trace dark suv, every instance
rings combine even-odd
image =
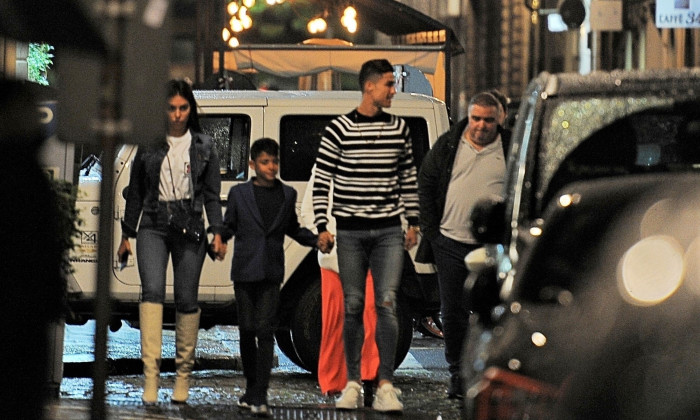
[[[700,142],[700,69],[597,73],[589,75],[543,73],[531,82],[521,101],[509,151],[504,201],[478,203],[472,213],[472,231],[487,246],[467,257],[468,264],[475,272],[468,281],[475,312],[462,362],[466,388],[465,418],[698,418],[700,327]]]

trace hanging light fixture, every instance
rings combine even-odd
[[[340,22],[347,31],[352,34],[356,33],[358,26],[356,9],[349,3],[342,11],[342,15],[340,18]],[[307,25],[307,30],[312,34],[323,32],[327,29],[327,25],[326,20],[329,14],[327,9],[322,16],[316,16],[309,21]],[[340,8],[337,13],[340,14]],[[268,0],[269,2],[274,0]]]
[[[250,29],[252,26],[252,19],[248,14],[248,7],[243,6],[239,12],[239,18],[243,27],[243,29]],[[253,0],[248,0],[251,1],[255,1]]]
[[[230,21],[229,22],[231,29],[234,33],[238,33],[244,30],[243,25],[241,21],[236,17],[232,17]]]
[[[227,11],[230,16],[234,16],[238,11],[240,6],[239,6],[238,2],[234,1],[231,1],[227,6]]]
[[[325,32],[327,28],[327,23],[325,19],[321,16],[317,16],[309,21],[307,25],[307,29],[311,34],[315,34]]]
[[[342,25],[351,33],[356,33],[358,25],[356,19],[357,15],[357,12],[355,8],[351,6],[347,6],[344,10],[343,15],[340,20]]]
[[[228,24],[229,25],[222,30],[222,40],[227,43],[230,47],[234,48],[238,46],[239,42],[236,36],[234,35],[252,27],[253,21],[248,12],[251,8],[255,6],[255,0],[233,0],[228,3],[226,7],[227,12],[230,17]]]
[[[226,10],[228,14],[228,25],[222,29],[221,36],[223,41],[233,48],[239,45],[237,34],[251,28],[253,24],[253,20],[249,13],[250,9],[255,6],[257,0],[229,0],[226,4]],[[347,31],[352,34],[356,33],[358,26],[356,9],[349,3],[345,2],[345,6],[342,10],[343,14],[340,18],[340,22]],[[307,30],[312,34],[318,34],[326,31],[328,27],[327,19],[330,11],[326,10],[322,14],[315,17],[310,20],[307,25]],[[265,0],[267,5],[271,6],[284,3],[287,0]],[[336,13],[340,14],[340,8],[332,13]]]

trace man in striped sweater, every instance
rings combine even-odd
[[[375,303],[377,310],[376,340],[379,354],[378,388],[372,405],[375,410],[383,412],[402,412],[403,406],[398,398],[400,391],[392,386],[398,330],[396,311],[396,299],[403,267],[404,251],[416,245],[418,216],[417,174],[413,158],[409,128],[404,120],[382,110],[390,106],[396,91],[392,65],[385,59],[376,59],[363,64],[359,76],[362,98],[360,105],[354,110],[331,121],[324,131],[316,162],[316,176],[313,188],[313,198],[315,221],[319,234],[319,242],[330,247],[334,242],[333,235],[326,230],[330,184],[334,183],[332,215],[336,218],[339,272],[345,298],[345,312],[344,335],[348,382],[336,404],[338,409],[355,409],[362,405],[360,362],[364,333],[362,317],[365,298],[365,282],[367,270],[371,269],[375,283]],[[401,216],[407,219],[409,226],[404,235]]]

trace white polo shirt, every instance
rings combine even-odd
[[[472,244],[477,244],[470,231],[470,216],[471,210],[475,203],[481,199],[492,196],[501,197],[504,182],[505,168],[505,161],[500,134],[493,143],[478,151],[462,136],[458,147],[453,165],[451,177],[447,192],[445,207],[440,226],[440,230],[443,235],[461,243]]]

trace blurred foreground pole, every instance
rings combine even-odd
[[[115,163],[116,149],[121,143],[148,144],[159,140],[163,134],[163,108],[171,42],[169,19],[169,0],[0,0],[0,36],[27,42],[44,42],[56,47],[57,71],[60,76],[58,108],[58,138],[75,143],[96,144],[103,150],[100,215],[98,241],[98,262],[95,303],[95,357],[93,381],[92,419],[105,419],[105,381],[107,374],[107,329],[111,317],[110,284],[113,265],[113,224]]]
[[[107,366],[107,331],[111,315],[110,286],[112,263],[112,254],[113,232],[112,222],[114,203],[113,190],[115,149],[121,142],[122,134],[127,127],[121,118],[122,44],[121,40],[125,39],[125,16],[129,13],[128,0],[101,2],[105,18],[104,29],[105,39],[109,47],[105,65],[103,69],[98,117],[95,128],[99,137],[103,156],[102,163],[103,167],[100,191],[100,205],[98,245],[98,265],[95,304],[95,315],[96,323],[94,352],[93,394],[91,415],[93,420],[101,420],[106,418],[105,405]]]
[[[93,382],[92,419],[97,420],[105,419],[105,400],[107,368],[106,362],[107,358],[107,330],[111,314],[110,293],[111,262],[112,238],[113,240],[111,217],[113,205],[113,197],[111,187],[113,183],[115,148],[118,143],[119,134],[105,135],[102,142],[103,159],[102,180],[100,196],[101,207],[99,225],[98,264],[97,283],[95,305],[96,328],[94,337],[95,345]]]
[[[115,263],[114,234],[114,223],[118,223],[114,207],[115,160],[117,148],[123,143],[142,145],[152,144],[163,138],[164,102],[170,55],[171,39],[169,19],[169,0],[101,0],[95,3],[98,15],[103,18],[105,39],[109,46],[105,64],[101,72],[100,91],[98,110],[99,119],[92,125],[98,135],[103,154],[99,228],[98,265],[95,311],[96,324],[95,341],[94,390],[92,408],[92,419],[105,419],[105,382],[107,374],[107,332],[111,317],[111,301],[110,284]],[[83,103],[79,99],[68,103]]]

